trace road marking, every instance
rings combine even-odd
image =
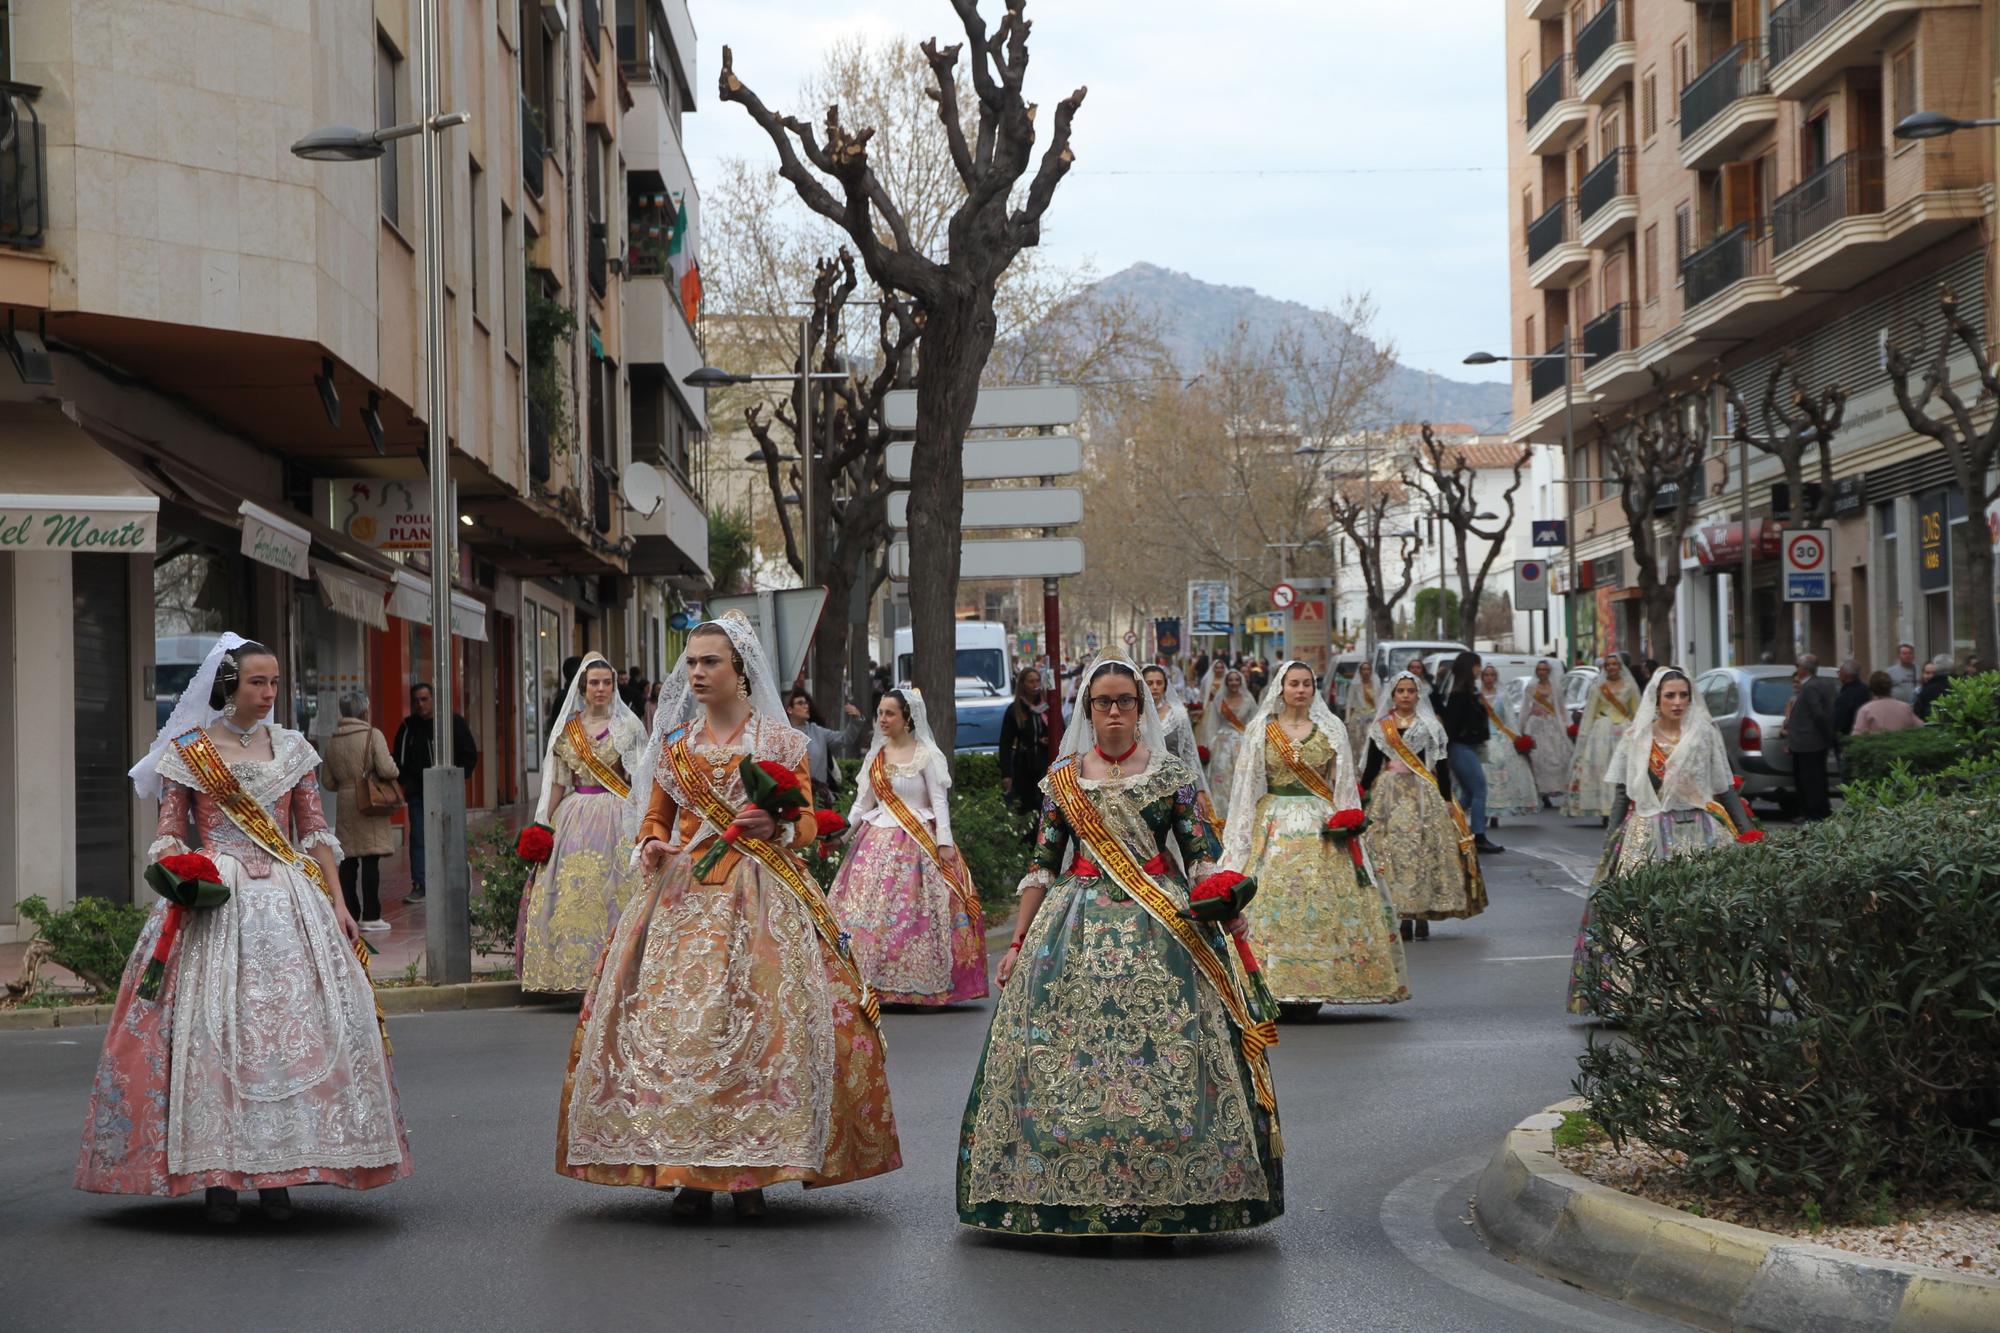
[[[1493,963],[1506,963],[1526,961],[1571,960],[1574,955],[1569,953],[1550,955],[1522,956],[1490,957],[1481,961]]]

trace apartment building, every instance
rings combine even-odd
[[[680,135],[695,84],[695,37],[685,0],[517,0],[439,6],[440,105],[470,118],[441,136],[447,393],[444,421],[427,421],[419,249],[427,238],[413,139],[398,140],[377,162],[307,162],[289,146],[321,125],[387,126],[414,120],[418,6],[399,0],[195,7],[150,0],[0,6],[0,337],[10,360],[0,374],[0,763],[0,940],[12,932],[18,898],[131,897],[153,821],[123,779],[216,631],[228,627],[268,642],[285,666],[279,720],[322,738],[347,691],[367,693],[374,723],[393,735],[413,683],[431,678],[430,580],[451,580],[454,698],[480,741],[467,804],[489,816],[531,803],[563,659],[594,647],[657,678],[670,661],[672,615],[706,588],[706,519],[698,488],[706,420],[702,395],[679,382],[702,363],[696,339],[699,202]],[[445,430],[458,511],[452,568],[430,569],[429,440]]]
[[[2000,519],[1967,512],[1939,446],[1908,429],[1883,370],[1884,339],[1938,338],[1937,289],[1948,284],[1977,324],[1991,299],[1995,144],[1987,130],[1907,143],[1893,138],[1893,125],[1918,109],[1966,117],[1992,114],[1995,6],[1971,0],[1507,0],[1511,277],[1514,354],[1555,357],[1519,364],[1511,438],[1561,445],[1567,409],[1575,413],[1575,587],[1566,560],[1556,560],[1557,590],[1566,593],[1572,658],[1623,650],[1705,668],[1744,657],[1787,661],[1797,650],[1885,665],[1903,640],[1923,654],[1970,649],[1970,608],[1962,577],[1965,524]],[[1788,364],[1781,394],[1840,386],[1850,398],[1833,446],[1832,601],[1791,604],[1780,599],[1779,534],[1795,503],[1777,458],[1751,450],[1746,477],[1736,448],[1718,440],[1693,529],[1672,559],[1683,568],[1674,643],[1645,643],[1620,496],[1621,479],[1607,474],[1593,423],[1644,403],[1659,372],[1675,382],[1722,373],[1738,388],[1760,433],[1770,370]],[[1733,422],[1718,397],[1714,429],[1725,434]],[[1954,379],[1971,375],[1969,357],[1952,361]]]

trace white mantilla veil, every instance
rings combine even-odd
[[[1137,739],[1150,756],[1173,753],[1166,742],[1163,724],[1139,667],[1122,658],[1101,658],[1091,664],[1082,675],[1078,690],[1075,716],[1064,734],[1064,753],[1080,759],[1095,743],[1092,713],[1088,703],[1090,685],[1106,668],[1121,667],[1129,673],[1140,701],[1140,719]]]
[[[1620,742],[1604,777],[1608,785],[1624,787],[1637,816],[1644,818],[1672,810],[1699,810],[1733,788],[1733,776],[1724,743],[1700,692],[1694,689],[1690,675],[1677,667],[1660,667],[1649,681],[1633,722]],[[1680,739],[1667,761],[1659,792],[1655,792],[1648,773],[1660,689],[1669,676],[1687,683],[1692,697],[1682,722]]]
[[[1283,711],[1283,680],[1294,666],[1311,672],[1308,665],[1295,659],[1284,662],[1272,673],[1264,698],[1245,729],[1232,775],[1224,828],[1224,864],[1240,870],[1249,864],[1257,805],[1268,792],[1267,747],[1268,724]],[[1360,807],[1357,772],[1349,749],[1347,728],[1334,717],[1316,680],[1308,710],[1313,725],[1324,734],[1336,757],[1332,786],[1338,810]]]
[[[1210,791],[1205,769],[1200,760],[1200,744],[1195,735],[1192,719],[1171,670],[1155,665],[1145,670],[1166,670],[1167,684],[1164,713],[1161,717],[1162,736],[1167,750],[1185,763],[1194,772],[1197,789],[1205,793]],[[1141,684],[1146,685],[1143,670]],[[1150,686],[1145,691],[1150,696]]]
[[[901,695],[909,716],[911,732],[925,761],[930,781],[937,790],[948,791],[952,784],[949,764],[928,723],[926,702],[921,690],[905,681],[890,692]],[[877,722],[872,728],[872,742],[861,763],[858,782],[866,783],[876,756],[886,745],[886,738]]]
[[[220,710],[209,707],[209,700],[224,656],[250,641],[232,632],[223,632],[211,648],[193,677],[183,689],[173,710],[146,754],[128,772],[137,794],[143,799],[157,799],[161,789],[157,768],[173,739],[191,729],[205,729],[221,715]]]
[[[532,822],[548,825],[552,814],[551,799],[555,784],[550,779],[557,747],[570,717],[583,715],[587,706],[584,694],[585,677],[590,667],[601,666],[617,671],[601,652],[592,651],[584,656],[556,713],[543,756],[541,789]],[[610,725],[615,746],[629,779],[640,762],[645,749],[647,733],[643,724],[614,688],[611,708]],[[628,799],[622,823],[625,837],[635,836],[646,806]],[[634,781],[631,789],[636,796],[641,787]]]
[[[1410,680],[1417,688],[1417,701],[1412,729],[1428,729],[1435,752],[1430,758],[1433,763],[1445,757],[1446,735],[1431,703],[1429,686],[1421,677],[1405,670],[1396,674],[1381,691],[1374,720],[1370,725],[1368,734],[1371,739],[1381,737],[1382,722],[1394,709],[1394,694],[1396,686],[1405,679]],[[1390,753],[1386,742],[1380,747],[1385,754]],[[1423,747],[1411,745],[1413,752]],[[1406,728],[1405,745],[1409,744]]]

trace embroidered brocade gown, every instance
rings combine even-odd
[[[984,1229],[1027,1235],[1202,1234],[1259,1226],[1283,1213],[1281,1147],[1274,1115],[1261,1109],[1233,1022],[1181,943],[1108,875],[1061,868],[1073,834],[1052,798],[1045,804],[1028,884],[1049,884],[1012,975],[1000,994],[962,1122],[957,1174],[960,1222]],[[1186,906],[1189,880],[1207,874],[1221,850],[1196,801],[1193,773],[1171,755],[1156,755],[1140,775],[1080,782],[1086,797],[1136,859],[1154,862],[1151,877],[1177,904]],[[1203,928],[1231,968],[1236,951],[1219,927]],[[1163,853],[1171,842],[1192,872],[1185,877]]]
[[[1635,691],[1624,694],[1622,712],[1609,703],[1601,681],[1592,690],[1580,723],[1569,776],[1567,813],[1574,817],[1609,816],[1614,798],[1613,788],[1604,780],[1610,764],[1637,710],[1638,697]]]
[[[1244,737],[1244,728],[1256,711],[1256,701],[1246,693],[1233,702],[1219,693],[1209,706],[1213,713],[1212,734],[1209,744],[1210,755],[1206,770],[1210,790],[1218,807],[1227,804],[1236,762]],[[1236,719],[1233,723],[1223,712],[1225,704]]]
[[[615,922],[639,883],[622,825],[626,802],[599,784],[566,734],[556,739],[553,767],[542,779],[566,791],[551,820],[553,848],[547,861],[536,868],[524,893],[517,937],[517,966],[523,991],[576,992],[585,989]],[[610,724],[591,736],[592,751],[599,762],[628,779],[621,757],[644,739]],[[637,731],[637,720],[620,718],[625,730]]]
[[[1345,723],[1348,732],[1349,746],[1348,752],[1358,764],[1367,751],[1367,734],[1373,722],[1378,705],[1373,682],[1363,683],[1357,680],[1349,687]]]
[[[881,1039],[863,1010],[861,994],[791,890],[753,858],[732,848],[700,882],[692,872],[709,841],[687,845],[705,822],[682,802],[677,784],[674,795],[656,786],[639,837],[681,843],[660,873],[646,877],[621,915],[584,996],[563,1089],[558,1131],[558,1172],[598,1184],[741,1191],[793,1180],[815,1187],[863,1179],[901,1166]],[[721,799],[740,811],[747,803],[737,765],[746,754],[784,763],[811,793],[805,737],[783,721],[754,714],[738,742],[710,745],[696,720],[694,754]],[[798,850],[817,837],[810,808],[779,834]]]
[[[1364,867],[1356,867],[1345,843],[1322,836],[1324,823],[1334,812],[1330,804],[1303,786],[1274,746],[1265,747],[1267,793],[1256,806],[1248,865],[1242,871],[1257,878],[1257,892],[1246,909],[1253,945],[1267,986],[1281,1003],[1375,1004],[1400,1002],[1410,997],[1395,910],[1386,891]],[[1337,756],[1330,739],[1317,728],[1297,747],[1302,762],[1319,772],[1336,792]]]
[[[339,927],[331,900],[307,875],[276,860],[236,827],[174,752],[159,763],[162,785],[158,831],[148,859],[199,849],[213,861],[232,894],[224,904],[187,913],[170,957],[158,1000],[145,1002],[135,993],[166,918],[166,901],[157,899],[125,969],[95,1078],[74,1184],[99,1193],[175,1196],[206,1188],[274,1188],[317,1183],[365,1190],[399,1179],[411,1171],[407,1144],[369,980]],[[322,810],[314,747],[298,732],[272,726],[273,760],[233,762],[229,770],[299,850],[339,846]]]
[[[1567,792],[1573,749],[1553,684],[1542,693],[1531,683],[1524,696],[1519,731],[1534,740],[1535,747],[1529,758],[1538,795],[1563,798]]]
[[[1424,920],[1467,918],[1481,914],[1487,905],[1483,885],[1468,875],[1461,840],[1464,836],[1448,799],[1447,740],[1440,725],[1419,717],[1402,734],[1403,745],[1432,773],[1433,781],[1410,769],[1381,739],[1381,727],[1390,725],[1387,717],[1369,730],[1370,753],[1363,781],[1370,826],[1364,838],[1377,878],[1386,887],[1399,916]]]
[[[1481,698],[1488,711],[1490,737],[1480,750],[1481,765],[1488,784],[1486,807],[1489,817],[1498,815],[1521,816],[1535,813],[1541,805],[1530,757],[1520,753],[1514,744],[1516,736],[1496,695],[1482,694]]]
[[[854,960],[883,1003],[938,1006],[980,998],[987,994],[985,921],[975,899],[969,909],[951,883],[876,796],[868,772],[859,774],[859,793],[848,817],[855,834],[827,897],[844,929],[851,935]],[[896,793],[942,848],[952,842],[948,790],[934,787],[921,753],[910,765],[887,764],[887,774]]]

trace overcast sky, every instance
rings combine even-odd
[[[1332,306],[1351,290],[1369,290],[1381,309],[1380,323],[1408,364],[1468,379],[1506,377],[1458,364],[1475,347],[1506,351],[1509,323],[1506,257],[1503,14],[1499,0],[1401,0],[1387,5],[1338,0],[1029,0],[1033,31],[1027,93],[1047,109],[1079,83],[1091,89],[1073,133],[1078,159],[1045,220],[1042,246],[1058,264],[1092,263],[1102,275],[1142,260],[1313,305]],[[740,108],[715,101],[714,81],[724,43],[733,46],[738,73],[769,102],[816,122],[820,109],[798,106],[794,92],[834,36],[960,37],[948,0],[693,0],[699,51],[699,114],[684,125],[698,179],[723,156],[768,156],[771,148]],[[989,23],[1001,12],[1000,0],[983,0]]]

